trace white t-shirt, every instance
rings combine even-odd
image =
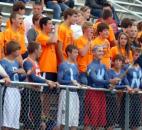
[[[0,76],[4,77],[8,77],[8,75],[2,66],[0,64]]]
[[[79,37],[83,35],[82,28],[82,26],[77,24],[73,24],[75,25],[71,25],[71,30],[73,31],[73,35],[74,39],[78,39]]]
[[[30,15],[25,17],[24,22],[25,30],[25,34],[27,34],[28,30],[33,26],[32,17],[33,19],[33,14]]]

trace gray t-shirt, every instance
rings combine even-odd
[[[35,41],[38,34],[34,28],[33,28],[29,29],[29,31],[27,33],[27,37],[28,43]]]

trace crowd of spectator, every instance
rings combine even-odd
[[[49,99],[57,98],[58,110],[57,117],[54,121],[54,128],[64,130],[65,124],[66,90],[62,89],[57,91],[59,86],[61,85],[81,87],[81,85],[88,86],[95,88],[103,88],[111,90],[116,89],[128,91],[131,94],[130,99],[131,100],[129,113],[130,121],[130,128],[133,130],[137,130],[141,122],[141,101],[139,95],[135,95],[142,87],[142,71],[141,67],[142,61],[141,55],[142,47],[142,23],[129,18],[125,18],[120,21],[113,7],[105,0],[86,0],[85,5],[78,9],[74,9],[74,1],[70,0],[46,0],[45,3],[46,7],[54,10],[53,15],[53,19],[62,19],[62,23],[53,24],[52,19],[43,14],[43,1],[33,3],[32,14],[24,17],[26,11],[24,2],[29,2],[27,1],[18,1],[14,3],[10,17],[6,22],[6,27],[3,31],[0,25],[0,73],[1,77],[5,82],[6,87],[2,86],[2,93],[3,102],[2,111],[3,115],[2,120],[2,130],[19,129],[20,121],[23,123],[24,130],[52,129],[51,126],[48,126],[46,120],[50,116],[49,108],[50,106]],[[124,119],[125,121],[125,94],[121,94],[123,101],[119,101],[119,107],[123,113],[118,122],[115,116],[112,116],[117,113],[114,108],[118,108],[115,94],[111,93],[106,93],[102,91],[85,90],[69,89],[70,94],[69,105],[69,126],[72,130],[76,130],[79,124],[84,126],[84,130],[89,130],[92,128],[99,130],[102,126],[108,130],[113,130],[115,125],[118,124],[123,130],[125,126]],[[25,88],[21,90],[10,84],[10,81],[23,81],[39,83],[46,83],[49,87],[32,86],[32,89]],[[1,26],[3,17],[0,12],[0,24]],[[96,19],[94,23],[91,20],[92,16]],[[114,103],[113,108],[110,102]],[[33,119],[28,115],[32,114],[32,118]]]

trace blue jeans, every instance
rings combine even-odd
[[[48,8],[53,9],[53,19],[61,19],[61,15],[63,11],[64,11],[68,8],[70,8],[64,3],[53,3],[52,1],[48,1],[46,5],[47,7]]]
[[[99,9],[95,8],[97,9],[93,8],[91,10],[91,14],[97,19],[102,17],[102,9]]]
[[[67,5],[71,8],[75,7],[74,6],[74,0],[68,0],[68,1],[64,3]]]
[[[0,2],[12,3],[16,2],[16,0],[0,0]]]

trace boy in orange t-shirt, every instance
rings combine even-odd
[[[79,54],[77,59],[77,63],[79,68],[80,74],[80,78],[79,78],[81,83],[84,84],[88,85],[87,84],[86,72],[87,68],[87,67],[91,62],[93,58],[91,47],[93,35],[93,24],[89,22],[85,22],[82,27],[83,32],[83,36],[80,36],[75,42],[75,43],[79,50]]]
[[[109,35],[109,26],[105,23],[102,23],[98,24],[97,28],[97,32],[98,36],[93,40],[93,45],[91,46],[102,45],[103,47],[104,53],[103,57],[101,61],[104,65],[105,64],[107,69],[110,69],[111,65],[111,62],[110,57],[111,59],[110,50],[110,44],[108,40],[107,39]]]
[[[94,28],[96,32],[97,30],[97,26],[101,23],[106,23],[108,25],[109,29],[108,28],[109,34],[108,38],[107,38],[110,43],[111,48],[112,47],[115,46],[116,42],[115,34],[112,27],[109,22],[111,19],[112,21],[112,11],[108,9],[105,9],[103,12],[101,21],[98,22],[94,24]]]
[[[108,24],[109,29],[108,27],[109,34],[107,39],[108,41],[113,43],[114,44],[116,42],[115,35],[111,26],[109,25]],[[97,23],[93,25],[93,26],[95,30],[96,33],[97,31],[97,26],[101,23],[103,22],[97,22]],[[112,46],[114,46],[113,44]]]
[[[25,13],[25,5],[22,1],[18,1],[14,3],[12,11],[13,12],[23,16]],[[19,32],[23,34],[25,33],[24,23],[22,22],[18,29]],[[6,28],[11,28],[11,22],[9,18],[6,22]]]
[[[71,29],[71,25],[74,24],[75,24],[77,17],[77,11],[73,9],[69,9],[71,8],[67,9],[64,13],[64,19],[65,21],[59,25],[58,30],[58,42],[59,40],[58,45],[58,58],[61,58],[59,59],[61,63],[63,61],[67,58],[67,56],[65,52],[66,47],[70,44],[73,44],[74,42],[73,33]]]
[[[53,25],[51,19],[47,17],[42,17],[39,22],[41,31],[38,35],[36,39],[36,43],[37,42],[41,45],[42,49],[41,55],[39,59],[39,66],[42,73],[42,77],[48,80],[57,81],[57,65],[56,50],[55,45],[56,47],[57,40],[55,32],[53,32]],[[57,91],[53,89],[51,90],[47,87],[43,89],[43,113],[45,116],[49,116],[49,109],[51,105],[53,99],[57,98]]]
[[[77,60],[77,62],[80,74],[79,75],[79,82],[82,84],[86,85],[88,84],[86,70],[87,72],[87,66],[92,62],[93,58],[91,46],[92,42],[92,40],[94,32],[93,28],[93,24],[89,22],[85,22],[82,27],[83,32],[83,36],[80,36],[75,42],[75,43],[79,50],[79,54]],[[79,115],[80,120],[79,120],[81,125],[82,123],[83,125],[84,113],[83,115],[84,111],[84,102],[85,92],[84,90],[80,90],[78,93],[80,101],[80,117]]]
[[[12,13],[10,17],[11,25],[11,27],[6,29],[4,32],[4,47],[6,43],[7,45],[7,41],[8,42],[12,40],[14,40],[19,43],[21,48],[20,51],[23,58],[23,59],[27,57],[28,56],[27,49],[25,41],[25,37],[23,33],[22,35],[18,30],[20,25],[22,24],[23,20],[23,16],[16,13]]]

